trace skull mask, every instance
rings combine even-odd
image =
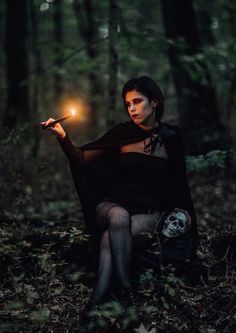
[[[190,221],[185,213],[181,211],[177,210],[170,213],[167,217],[164,222],[164,226],[162,232],[162,234],[169,238],[171,238],[176,237],[185,233],[189,229],[190,225]]]

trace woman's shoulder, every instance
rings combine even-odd
[[[164,122],[161,122],[158,128],[158,132],[166,147],[169,151],[170,154],[172,150],[173,151],[180,152],[182,153],[185,149],[185,145],[184,140],[182,133],[182,131],[178,125]],[[133,137],[141,138],[143,135],[145,131],[143,130],[138,126],[133,123],[133,121],[128,121],[130,122],[119,123],[116,125],[119,129],[118,132],[123,133],[127,133],[130,131],[133,135]]]
[[[182,134],[181,130],[178,125],[172,124],[171,124],[163,122],[161,124],[160,130],[160,134],[164,136],[165,137],[169,138],[171,137],[182,136]]]
[[[173,133],[180,132],[181,132],[180,128],[176,124],[172,124],[164,122],[161,122],[160,126],[159,127],[167,131],[169,130],[169,131]],[[120,122],[115,124],[112,128],[112,129],[123,128],[137,128],[138,126],[133,123],[135,122],[131,121],[126,121],[124,122]]]
[[[134,134],[141,135],[145,133],[147,131],[145,131],[139,127],[140,126],[135,125],[133,121],[128,121],[124,122],[120,122],[114,125],[110,130],[111,134],[113,132],[120,133],[124,134],[129,132]],[[164,122],[161,122],[158,128],[160,135],[164,138],[170,139],[168,138],[182,137],[182,133],[180,128],[176,124],[172,124]]]

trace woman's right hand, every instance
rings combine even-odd
[[[55,135],[59,138],[64,138],[66,135],[66,133],[63,128],[60,124],[61,123],[58,123],[54,125],[51,127],[46,128],[49,130]],[[54,121],[56,119],[50,118],[48,120],[40,123],[40,124],[42,127],[43,128]]]

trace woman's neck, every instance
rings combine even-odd
[[[150,131],[155,128],[159,126],[159,122],[155,120],[151,123],[143,124],[139,124],[138,126],[142,128],[142,129],[146,131]]]

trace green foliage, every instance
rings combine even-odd
[[[50,316],[50,310],[46,308],[36,311],[32,311],[30,317],[30,319],[34,322],[45,322],[49,320]]]
[[[166,276],[164,283],[165,289],[166,294],[170,296],[175,296],[176,293],[175,290],[176,287],[183,284],[183,281],[172,272]]]
[[[73,211],[78,217],[80,208],[78,200],[74,199],[74,191],[71,180],[68,176],[68,171],[64,160],[59,149],[55,150],[55,141],[47,146],[47,154],[36,160],[32,157],[27,144],[24,131],[17,130],[13,130],[9,132],[2,132],[0,139],[1,148],[0,155],[0,163],[2,190],[0,194],[0,205],[2,209],[0,213],[3,219],[22,220],[28,217],[32,220],[33,219],[60,219],[68,215],[68,210]],[[63,163],[57,163],[60,158]],[[50,159],[47,158],[49,153]]]
[[[4,309],[5,311],[18,310],[22,309],[24,307],[24,303],[22,301],[18,300],[13,300],[15,301],[9,301],[4,304]]]
[[[103,328],[109,326],[112,322],[113,324],[114,320],[122,317],[122,309],[119,303],[115,301],[109,301],[99,306],[99,309],[94,310],[90,312],[89,316],[95,318],[96,318],[96,322],[98,326],[98,327]]]
[[[152,297],[158,291],[158,298],[161,302],[161,305],[166,309],[170,309],[172,301],[170,300],[176,295],[176,291],[183,283],[182,279],[175,275],[175,267],[169,265],[164,270],[161,277],[154,274],[153,269],[147,269],[144,273],[140,275],[139,282],[139,293],[147,297]]]
[[[146,296],[150,296],[153,292],[156,286],[156,280],[157,278],[154,273],[153,269],[147,269],[144,273],[140,275],[139,280],[139,293],[144,295]]]
[[[190,172],[195,172],[206,171],[213,167],[216,168],[220,168],[225,169],[227,166],[227,162],[233,158],[233,152],[231,151],[226,151],[214,150],[204,155],[192,156],[188,156],[186,159],[187,170]]]
[[[26,330],[27,326],[25,323],[14,323],[11,321],[5,321],[4,323],[0,323],[0,332],[3,333],[10,333],[8,332],[14,333],[18,333],[23,331]]]

